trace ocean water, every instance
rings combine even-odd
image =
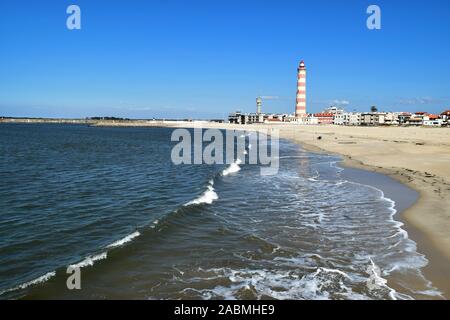
[[[0,124],[0,298],[53,299],[104,299],[113,298],[136,299],[407,299],[439,297],[439,293],[423,275],[421,269],[428,263],[397,219],[395,202],[384,195],[382,190],[370,185],[347,179],[337,157],[307,152],[287,141],[280,140],[280,170],[276,176],[261,176],[259,166],[237,161],[231,165],[174,165],[170,160],[172,130],[167,128],[101,128],[82,126]],[[81,290],[67,290],[67,266],[81,267]]]

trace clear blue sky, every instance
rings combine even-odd
[[[450,107],[450,0],[418,1],[394,0],[286,1],[226,1],[84,0],[0,0],[0,115],[56,117],[116,116],[138,118],[163,117],[188,117],[201,118],[222,117],[237,109],[250,112],[255,110],[255,98],[259,95],[278,97],[263,102],[263,112],[294,112],[296,86],[296,67],[301,59],[305,60],[308,71],[308,112],[317,112],[336,101],[350,110],[368,110],[373,103],[381,110],[401,110],[437,112]],[[366,8],[371,4],[378,4],[382,11],[382,30],[372,32],[366,28]],[[82,12],[82,30],[69,31],[66,27],[66,8],[71,4],[79,5]]]

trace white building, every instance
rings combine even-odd
[[[387,125],[399,125],[399,112],[387,112],[385,115],[384,124]]]
[[[313,116],[314,115],[309,115],[309,116],[305,118],[305,124],[310,125],[317,125],[319,124],[319,120],[318,118]]]
[[[249,113],[251,114],[247,114],[247,123],[263,123],[264,121],[264,114],[262,113]]]
[[[335,115],[337,114],[341,114],[346,112],[342,109],[338,109],[340,108],[333,106],[331,106],[327,108],[322,111],[322,113],[330,113]]]
[[[334,123],[336,125],[349,125],[350,117],[351,114],[346,112],[341,112],[343,113],[336,113],[334,116],[333,124]]]
[[[361,116],[361,125],[370,126],[374,126],[381,125],[385,124],[385,121],[386,113],[380,112],[368,112],[366,113],[362,113]]]
[[[357,126],[361,125],[361,113],[357,112],[353,112],[349,114],[348,119],[348,125],[353,126]]]
[[[439,127],[443,125],[444,122],[443,119],[436,115],[425,115],[423,118],[423,125],[426,126],[435,126]]]

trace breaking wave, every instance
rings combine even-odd
[[[107,258],[107,252],[102,252],[102,253],[95,255],[86,257],[85,259],[75,264],[70,265],[69,267],[76,268],[81,268],[89,266],[93,266],[96,261],[102,260]]]
[[[8,289],[4,291],[0,292],[0,296],[6,293],[27,288],[31,286],[46,282],[47,281],[52,278],[56,275],[56,272],[55,271],[51,271],[35,279],[24,283],[12,288]]]
[[[247,269],[218,268],[204,269],[198,268],[201,275],[187,281],[188,287],[181,291],[189,296],[193,294],[202,299],[224,299],[228,300],[243,299],[296,299],[301,300],[305,299],[318,300],[343,299],[365,300],[370,299],[381,299],[388,290],[392,294],[390,299],[396,299],[395,291],[387,286],[382,278],[379,278],[379,282],[375,283],[372,292],[367,288],[365,293],[361,292],[356,292],[351,288],[357,283],[364,285],[365,279],[361,279],[337,269],[320,267],[306,275],[295,270]],[[208,288],[198,288],[197,283],[212,281],[223,284]],[[401,296],[400,298],[410,298]]]
[[[218,199],[218,196],[213,187],[214,183],[214,179],[211,179],[207,187],[207,190],[204,192],[197,198],[185,204],[185,206],[195,205],[202,204],[212,204],[214,201]]]
[[[237,159],[225,169],[222,171],[222,175],[225,176],[229,175],[230,174],[235,173],[241,170],[241,168],[239,165],[243,162],[239,159]]]
[[[119,247],[131,241],[141,235],[139,231],[135,231],[127,236],[119,240],[118,240],[107,246],[107,248],[112,248]]]

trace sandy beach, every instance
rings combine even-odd
[[[377,172],[387,175],[419,192],[419,199],[412,207],[401,213],[400,219],[406,224],[406,228],[412,239],[416,241],[419,251],[425,254],[430,262],[424,270],[425,275],[441,290],[446,298],[450,297],[450,229],[450,199],[448,195],[450,191],[450,130],[446,128],[400,127],[355,127],[330,125],[310,126],[303,126],[283,124],[277,125],[238,125],[202,122],[135,122],[121,123],[101,122],[99,126],[135,126],[194,127],[250,130],[276,128],[280,129],[280,137],[294,141],[302,145],[306,149],[311,151],[338,154],[343,157],[343,165]]]

